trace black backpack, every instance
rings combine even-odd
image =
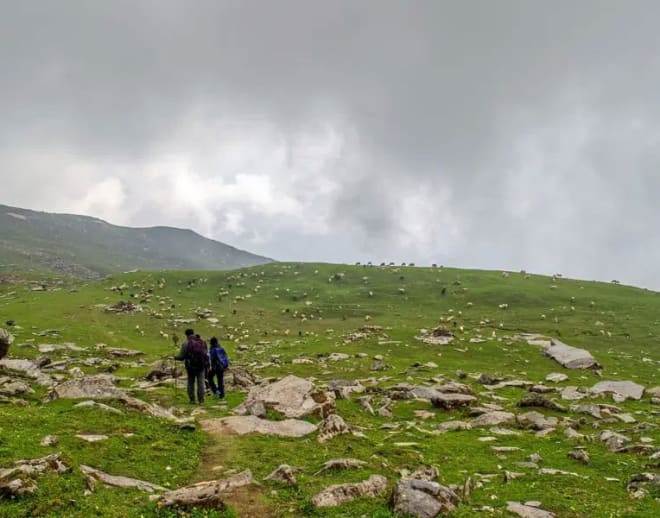
[[[187,353],[187,365],[188,369],[197,372],[201,371],[207,368],[209,363],[208,356],[207,347],[203,340],[195,336],[191,336],[188,338]]]

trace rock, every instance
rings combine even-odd
[[[53,446],[57,445],[59,441],[59,437],[55,435],[48,435],[44,437],[40,443],[41,446]]]
[[[492,385],[502,380],[500,379],[502,378],[498,378],[485,373],[481,373],[477,379],[477,382],[484,385]]]
[[[264,480],[272,481],[282,483],[286,485],[293,486],[297,486],[297,482],[295,474],[303,471],[303,468],[292,467],[286,464],[282,464],[267,476]]]
[[[581,449],[574,449],[567,454],[568,457],[578,461],[586,465],[590,464],[590,458],[587,452]]]
[[[0,327],[0,360],[2,360],[8,353],[10,347],[14,340],[13,335],[4,329]]]
[[[546,381],[555,383],[559,383],[567,380],[568,378],[569,377],[565,374],[561,373],[549,373],[545,378]]]
[[[287,417],[296,418],[314,414],[324,418],[334,412],[335,404],[335,399],[333,394],[320,391],[316,389],[311,381],[290,375],[274,383],[261,387],[252,387],[244,403],[237,407],[235,411],[238,415],[246,415],[248,403],[252,401],[262,401],[267,408],[271,408]]]
[[[374,415],[374,411],[372,406],[371,405],[371,397],[369,396],[363,396],[357,399],[357,400],[360,406],[368,413],[372,415]]]
[[[0,469],[0,480],[7,479],[15,476],[21,474],[29,476],[42,475],[49,471],[61,474],[69,471],[69,467],[64,464],[60,459],[61,455],[59,452],[39,458],[15,461],[13,467],[5,469]]]
[[[351,380],[331,380],[328,385],[328,390],[332,391],[337,399],[349,399],[351,394],[364,392],[366,389],[359,381]]]
[[[507,511],[517,515],[523,518],[553,518],[556,516],[554,513],[537,508],[539,507],[534,507],[527,505],[522,504],[518,502],[507,502]]]
[[[31,379],[33,379],[40,385],[46,387],[51,387],[54,383],[51,377],[41,371],[38,366],[32,361],[24,359],[11,359],[5,358],[0,360],[0,368],[4,368],[8,370],[17,372]]]
[[[364,461],[350,458],[340,458],[336,459],[332,459],[324,463],[321,469],[313,475],[315,476],[327,470],[354,469],[358,469],[368,464]]]
[[[286,437],[300,437],[311,434],[317,430],[317,426],[309,422],[293,419],[288,419],[280,421],[271,421],[259,418],[255,416],[232,416],[228,417],[202,420],[200,424],[203,430],[211,434],[220,435],[244,435],[253,433]]]
[[[563,388],[561,392],[561,398],[564,400],[579,400],[584,399],[588,395],[578,390],[580,389],[574,386],[568,386]]]
[[[106,487],[125,488],[132,488],[151,493],[168,490],[164,487],[144,481],[127,477],[110,475],[106,473],[86,465],[80,465],[80,469],[87,479],[88,490],[93,491],[97,481],[102,482]]]
[[[513,424],[516,422],[516,418],[514,414],[510,412],[500,411],[495,411],[491,412],[485,413],[470,422],[472,428],[477,427],[486,426],[505,425]]]
[[[163,380],[169,378],[179,378],[182,374],[182,370],[178,368],[173,360],[163,360],[165,359],[156,361],[152,364],[146,378],[149,381]]]
[[[431,480],[423,480],[411,478],[399,480],[394,490],[393,499],[393,515],[398,516],[412,516],[420,518],[430,518],[451,513],[456,510],[459,500],[458,496],[451,489]]]
[[[557,411],[562,412],[566,412],[566,408],[554,402],[535,392],[531,392],[527,394],[516,404],[519,408],[530,407],[546,408]]]
[[[558,340],[552,339],[549,346],[545,350],[545,354],[553,359],[566,368],[571,369],[582,369],[599,368],[600,364],[596,360],[587,350],[576,348],[563,343]]]
[[[343,353],[331,353],[327,358],[328,360],[333,361],[337,361],[346,360],[350,358],[350,355]]]
[[[563,470],[548,468],[542,468],[540,469],[539,469],[538,473],[542,475],[559,475],[572,476],[579,477],[578,473],[563,471]]]
[[[564,434],[567,439],[581,441],[585,439],[585,435],[581,434],[572,428],[568,427],[564,429]]]
[[[443,433],[446,432],[451,431],[464,430],[468,430],[472,429],[472,425],[468,422],[464,421],[460,421],[452,420],[454,421],[449,421],[438,424],[438,430]]]
[[[595,384],[590,390],[592,394],[597,396],[605,394],[612,395],[616,402],[620,402],[626,399],[640,400],[642,398],[644,391],[644,387],[631,381],[602,381]]]
[[[630,442],[631,439],[619,433],[608,430],[604,430],[599,436],[599,440],[607,444],[608,449],[613,452],[623,447],[626,443]]]
[[[543,414],[533,411],[518,415],[517,420],[518,424],[524,428],[536,430],[544,430],[554,428],[558,423],[558,419],[554,417],[546,418]]]
[[[529,388],[529,391],[542,394],[554,392],[556,391],[556,388],[552,387],[542,384],[538,384]]]
[[[225,374],[225,384],[234,388],[234,389],[247,390],[251,389],[253,387],[262,383],[262,378],[242,368],[233,366]]]
[[[100,435],[90,434],[77,434],[74,436],[84,441],[92,443],[101,441],[106,440],[109,438],[107,435],[99,434]]]
[[[14,381],[4,384],[0,384],[0,395],[9,396],[14,396],[24,394],[33,394],[34,392],[30,386],[25,383],[21,381]]]
[[[253,400],[245,403],[245,415],[251,415],[262,418],[265,418],[267,414],[267,410],[263,401],[259,400]]]
[[[7,497],[5,498],[18,497],[34,493],[37,489],[37,484],[33,481],[26,481],[19,479],[15,479],[8,482],[0,481],[0,498]]]
[[[115,408],[108,405],[91,400],[87,400],[89,401],[84,401],[73,406],[76,408],[96,408],[119,415],[123,415],[123,412]]]
[[[387,479],[380,475],[372,475],[365,481],[356,483],[338,484],[330,486],[323,490],[319,493],[312,497],[311,502],[316,507],[334,507],[358,498],[369,497],[377,498],[385,496],[387,489]]]
[[[36,347],[40,353],[49,353],[58,351],[67,350],[75,352],[82,352],[87,349],[78,346],[73,343],[65,343],[63,344],[40,344]]]
[[[142,412],[153,417],[165,419],[177,423],[181,423],[182,421],[170,411],[154,403],[149,403],[136,398],[134,398],[124,394],[119,400],[129,408]]]
[[[434,386],[433,389],[438,392],[443,393],[450,393],[463,394],[474,395],[474,392],[471,387],[465,384],[453,381],[450,382]],[[416,387],[415,390],[419,390],[427,387]]]
[[[313,365],[314,361],[308,358],[295,358],[293,359],[292,360],[292,364],[297,365]]]
[[[226,495],[239,488],[253,484],[254,482],[252,474],[250,470],[246,470],[228,479],[207,481],[200,482],[171,491],[162,494],[158,499],[158,505],[162,507],[201,507],[222,510],[226,507],[223,500]]]
[[[646,393],[649,397],[656,398],[660,398],[660,386],[650,388],[646,389]]]
[[[119,398],[126,397],[125,393],[114,385],[114,376],[106,374],[100,374],[92,376],[87,376],[82,378],[70,380],[60,384],[54,387],[52,394],[55,397],[71,399],[90,399]]]
[[[439,393],[431,399],[432,405],[437,408],[442,408],[447,410],[456,408],[469,406],[477,402],[477,398],[471,395],[458,393]]]
[[[318,441],[321,443],[325,442],[339,435],[350,433],[350,429],[342,417],[336,414],[331,414],[324,419],[320,424],[318,429],[319,433]]]

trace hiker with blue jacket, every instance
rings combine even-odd
[[[212,337],[210,340],[210,348],[209,352],[210,362],[210,368],[208,376],[208,380],[212,391],[218,398],[223,399],[225,395],[224,380],[224,372],[229,366],[229,360],[226,351],[219,343],[216,337]]]
[[[206,343],[190,328],[185,331],[186,338],[181,347],[179,354],[175,356],[175,360],[184,361],[184,365],[187,373],[187,393],[191,404],[195,404],[195,382],[197,385],[197,398],[200,405],[204,402],[205,388],[205,377],[209,366],[208,351]]]

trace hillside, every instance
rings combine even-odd
[[[228,509],[193,510],[189,516],[334,516],[402,517],[395,504],[408,475],[421,466],[438,468],[437,474],[427,469],[427,504],[434,508],[449,487],[457,496],[446,516],[658,517],[660,440],[660,293],[619,285],[510,273],[442,268],[388,267],[276,263],[228,272],[129,273],[98,281],[48,278],[0,278],[0,315],[16,339],[0,373],[0,472],[17,461],[59,453],[69,472],[12,476],[35,486],[33,492],[0,501],[2,516],[178,516],[167,505],[169,490],[202,481],[231,479],[249,469],[255,483],[220,495]],[[241,433],[230,426],[256,384],[266,388],[291,381],[290,374],[312,382],[317,391],[310,405],[328,405],[349,427],[330,439],[314,429],[328,424],[317,411],[292,420],[301,437]],[[208,398],[201,407],[188,405],[184,375],[172,377],[174,342],[190,326],[204,337],[218,336],[231,358],[225,401]],[[377,475],[385,486],[366,496],[332,507],[320,507],[318,493],[335,484],[358,483]],[[542,352],[550,337],[590,352],[599,368],[569,370]],[[145,480],[167,495],[156,504],[144,490],[107,487],[84,473],[86,465],[107,474]],[[630,381],[646,389],[639,399],[598,391],[599,382]],[[103,387],[109,394],[77,399],[63,388],[101,383],[88,376],[112,373]],[[270,402],[263,413],[251,406],[264,425],[276,429],[290,413]],[[548,514],[512,514],[509,503],[536,501]],[[323,469],[324,463],[341,457],[359,461],[347,469]],[[298,469],[281,481],[265,478],[283,463]],[[444,345],[429,332],[437,327],[454,339]],[[20,375],[18,359],[34,360],[34,369]],[[145,378],[160,359],[162,375]],[[107,406],[77,405],[91,398]],[[58,438],[51,446],[41,443],[49,434]]]
[[[46,213],[0,205],[0,265],[6,270],[18,269],[56,272],[81,277],[94,278],[109,274],[136,269],[155,270],[225,270],[272,262],[268,258],[257,256],[222,243],[202,237],[193,231],[167,227],[131,228],[112,225],[99,219],[84,216]]]

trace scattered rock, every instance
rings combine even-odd
[[[226,495],[239,488],[253,484],[254,482],[252,474],[250,470],[246,470],[228,479],[220,480],[204,481],[164,493],[158,499],[158,505],[162,507],[197,507],[210,508],[222,510],[226,507],[223,500]]]
[[[564,400],[580,400],[586,398],[588,395],[580,391],[577,387],[573,386],[568,386],[563,388],[561,392],[561,398]]]
[[[33,379],[40,385],[46,387],[51,387],[54,383],[51,377],[41,371],[35,362],[25,359],[11,359],[5,358],[0,360],[0,368],[4,368],[8,370],[17,372],[31,379]]]
[[[499,425],[508,425],[516,423],[516,418],[514,414],[510,412],[500,411],[495,411],[491,412],[485,413],[470,422],[472,427],[490,426]]]
[[[351,380],[331,380],[328,385],[328,389],[333,392],[336,398],[341,399],[349,399],[351,394],[356,393],[363,393],[366,389],[359,381]]]
[[[588,454],[585,450],[579,449],[574,449],[567,454],[568,457],[578,461],[586,465],[590,464],[590,458]]]
[[[321,443],[325,442],[341,434],[348,434],[351,430],[342,417],[336,414],[331,414],[324,419],[319,426],[319,434],[318,441]]]
[[[507,511],[508,511],[521,517],[522,518],[554,518],[555,514],[551,512],[540,509],[536,507],[531,506],[522,504],[518,502],[507,502]]]
[[[181,423],[182,421],[170,411],[154,403],[149,403],[136,398],[131,397],[124,394],[119,400],[129,408],[142,412],[153,417],[165,419],[177,423]]]
[[[292,419],[288,419],[280,421],[271,421],[259,418],[255,416],[229,416],[231,417],[202,420],[200,424],[203,430],[211,434],[220,435],[244,435],[253,433],[286,437],[301,437],[312,433],[317,430],[317,426],[306,421]]]
[[[431,402],[434,407],[441,408],[448,410],[456,408],[469,406],[477,402],[477,398],[471,395],[458,393],[439,393],[432,397]]]
[[[429,333],[423,331],[421,335],[414,338],[428,344],[433,345],[446,345],[452,342],[454,339],[453,333],[444,327],[440,326],[434,329]]]
[[[106,473],[86,465],[80,465],[80,469],[87,479],[88,490],[93,491],[98,480],[107,487],[124,488],[133,488],[150,493],[168,490],[164,487],[144,481],[127,477],[110,475]]]
[[[554,402],[535,392],[529,392],[515,405],[521,408],[526,407],[531,407],[546,408],[557,411],[562,412],[566,412],[566,408]]]
[[[629,381],[602,381],[595,384],[590,390],[591,393],[598,396],[604,394],[611,395],[616,402],[621,402],[627,399],[641,400],[644,392],[644,387],[636,383]]]
[[[443,433],[446,432],[451,431],[464,430],[468,430],[472,429],[472,425],[468,422],[464,421],[459,421],[453,420],[455,421],[449,421],[438,424],[438,430]]]
[[[558,423],[558,419],[555,417],[546,418],[543,414],[533,411],[518,415],[517,420],[518,424],[524,428],[526,428],[540,431],[556,427]]]
[[[169,378],[177,378],[182,375],[182,371],[178,368],[173,360],[164,360],[159,360],[152,364],[146,378],[149,381],[158,381]]]
[[[566,368],[571,369],[582,369],[599,368],[600,364],[596,360],[587,350],[576,348],[568,345],[556,339],[552,339],[549,346],[545,348],[545,354],[553,359]]]
[[[91,400],[87,400],[89,401],[84,401],[73,406],[79,408],[96,408],[119,415],[124,415],[121,411],[115,408],[108,405]]]
[[[399,481],[394,489],[393,500],[393,515],[398,516],[412,516],[420,518],[435,518],[436,516],[449,514],[456,510],[459,500],[455,492],[433,480],[413,478],[404,478]]]
[[[54,387],[52,394],[55,397],[71,399],[90,399],[119,398],[126,397],[125,392],[121,390],[114,385],[114,376],[107,374],[99,374],[97,375],[84,377],[67,381]]]
[[[546,381],[555,383],[559,383],[567,380],[568,378],[569,377],[565,374],[561,373],[549,373],[545,378]]]
[[[632,440],[630,438],[616,432],[605,430],[599,435],[599,439],[606,444],[609,450],[613,452],[619,449]]]
[[[340,458],[336,459],[332,459],[324,463],[321,469],[313,475],[315,476],[327,470],[358,469],[368,464],[364,461],[350,458]]]
[[[330,486],[314,496],[311,501],[315,507],[334,507],[358,498],[369,497],[377,498],[385,496],[387,489],[387,479],[380,475],[372,475],[365,481],[355,483],[339,484]]]
[[[44,437],[40,443],[41,446],[53,446],[57,445],[59,441],[59,437],[55,435],[48,435]]]
[[[282,464],[267,476],[264,480],[272,481],[282,483],[286,485],[293,486],[297,486],[297,482],[295,474],[303,471],[303,468],[294,467],[284,464]]]

